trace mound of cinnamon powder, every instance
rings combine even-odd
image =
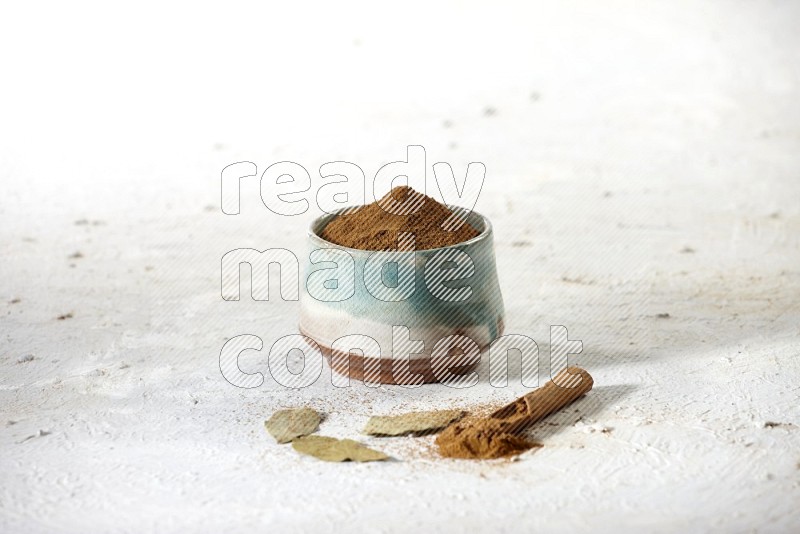
[[[445,429],[435,440],[443,457],[467,459],[483,459],[504,458],[514,456],[535,447],[542,447],[540,443],[530,441],[518,435],[519,431],[524,429],[524,425],[519,422],[509,421],[500,421],[492,419],[475,419],[453,424]]]
[[[395,188],[380,200],[334,218],[323,230],[321,237],[330,242],[350,248],[368,250],[397,250],[399,233],[406,232],[414,234],[414,246],[417,251],[453,245],[469,240],[480,234],[477,230],[465,222],[451,232],[442,225],[448,220],[452,220],[453,213],[448,207],[425,195],[407,186]],[[397,215],[383,208],[393,200],[407,208],[407,213]]]

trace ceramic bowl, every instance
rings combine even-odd
[[[487,218],[474,211],[467,215],[467,222],[480,232],[475,238],[452,246],[418,251],[372,251],[348,248],[324,240],[320,236],[327,224],[343,210],[317,218],[310,226],[308,233],[309,254],[305,257],[300,298],[299,331],[319,344],[334,372],[370,383],[413,384],[444,381],[448,377],[463,376],[478,363],[481,351],[502,334],[504,326],[504,308],[496,271],[492,226]]]

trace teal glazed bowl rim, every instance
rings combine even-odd
[[[418,253],[435,253],[443,250],[475,244],[493,234],[493,228],[489,219],[481,213],[458,206],[453,206],[450,211],[467,214],[465,224],[470,224],[479,234],[468,240],[441,247],[403,251],[390,250],[393,255],[412,255]],[[329,241],[319,235],[329,223],[344,212],[355,209],[361,206],[351,206],[339,209],[331,213],[326,213],[314,219],[308,226],[307,235],[316,245],[322,245],[326,248],[334,247],[361,254],[378,252],[382,252],[386,250],[352,248]],[[475,224],[476,220],[481,223],[482,228],[478,228]]]

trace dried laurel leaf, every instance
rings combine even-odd
[[[418,436],[435,433],[440,431],[451,423],[460,419],[466,414],[462,410],[441,410],[439,411],[431,411],[415,412],[394,416],[372,416],[363,430],[364,434],[376,436],[393,436],[410,435]]]
[[[292,442],[292,447],[302,454],[312,456],[324,461],[337,462],[351,461],[362,462],[386,460],[388,456],[378,451],[369,448],[356,441],[348,439],[339,439],[323,436],[312,435],[298,438]]]
[[[321,418],[320,414],[311,408],[295,408],[276,411],[265,424],[266,430],[275,438],[278,443],[288,443],[299,437],[314,433],[318,428]]]

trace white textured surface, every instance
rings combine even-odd
[[[800,529],[800,69],[797,4],[786,2],[593,3],[577,1],[517,10],[457,3],[381,14],[376,7],[294,8],[296,12],[147,8],[116,14],[104,6],[13,7],[0,21],[3,85],[0,172],[4,193],[0,209],[2,344],[0,348],[0,529],[4,532],[107,532],[255,530],[286,531],[651,531],[788,532]],[[242,215],[227,218],[217,210],[219,171],[233,161],[252,160],[260,169],[284,158],[303,163],[313,176],[321,163],[338,159],[357,162],[370,178],[381,164],[403,157],[406,144],[425,145],[430,163],[447,160],[459,174],[470,160],[487,164],[487,182],[477,207],[496,225],[499,271],[507,308],[507,332],[530,334],[546,356],[549,324],[564,324],[585,349],[575,360],[595,375],[596,390],[569,410],[532,430],[545,445],[513,462],[441,462],[427,448],[431,440],[361,438],[400,460],[381,464],[328,464],[302,457],[269,439],[261,424],[275,409],[307,404],[327,412],[322,434],[355,438],[369,415],[432,407],[472,407],[511,400],[525,388],[492,389],[485,381],[469,390],[331,387],[327,367],[319,384],[300,391],[283,390],[270,379],[257,390],[236,390],[219,375],[218,354],[225,339],[244,332],[261,336],[266,346],[295,329],[296,303],[221,302],[218,261],[227,249],[285,247],[301,254],[303,229],[319,210],[289,220],[264,209],[254,180],[243,186]],[[265,354],[245,357],[241,365],[266,372]]]

